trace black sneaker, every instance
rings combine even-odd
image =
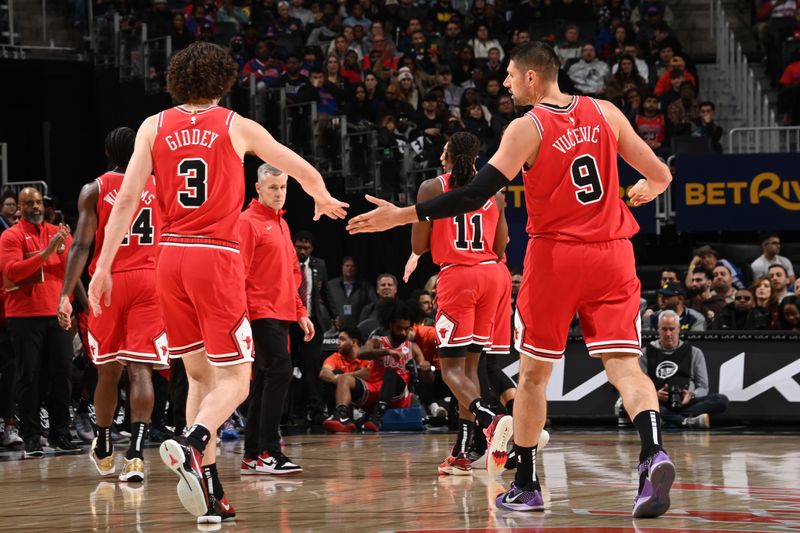
[[[25,440],[25,446],[24,457],[27,458],[44,457],[44,452],[40,441],[40,437],[37,435],[34,437],[30,437]]]
[[[57,451],[70,453],[81,452],[81,447],[73,443],[72,443],[71,439],[63,435],[55,435],[49,442],[51,447]]]

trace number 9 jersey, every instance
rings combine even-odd
[[[156,136],[152,148],[152,157],[159,204],[163,221],[162,243],[202,244],[208,247],[238,247],[238,219],[244,200],[244,179],[243,162],[234,149],[228,132],[236,115],[234,111],[218,106],[194,112],[178,106],[161,112],[158,116]]]
[[[617,166],[618,142],[600,107],[592,98],[575,96],[571,104],[564,108],[540,103],[525,114],[534,124],[541,138],[541,144],[533,167],[523,170],[526,204],[528,215],[527,232],[532,237],[575,242],[599,242],[632,237],[640,228],[621,197]]]

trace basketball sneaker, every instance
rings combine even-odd
[[[514,470],[517,466],[517,460],[514,448],[513,440],[509,440],[507,451],[507,459],[503,469],[508,470]],[[473,468],[480,469],[485,469],[487,466],[486,454],[479,455],[471,450],[470,456],[473,461]],[[545,448],[549,442],[550,438],[549,432],[543,429],[538,442],[537,449],[541,450]]]
[[[340,418],[335,415],[333,417],[323,421],[322,426],[324,430],[333,433],[352,433],[356,428],[355,422],[350,418],[345,415],[345,418]]]
[[[208,496],[203,477],[201,462],[202,462],[202,453],[188,443],[185,437],[181,436],[163,441],[159,449],[162,460],[180,479],[177,485],[177,492],[180,500],[185,509],[191,514],[198,517],[204,515],[208,510]]]
[[[240,467],[240,475],[255,475],[259,473],[256,471],[257,459],[249,459],[245,457],[242,459]]]
[[[544,503],[538,482],[535,487],[524,489],[518,488],[513,481],[509,490],[499,495],[496,500],[496,508],[511,511],[544,511]]]
[[[710,428],[710,416],[706,413],[704,413],[694,417],[688,417],[684,419],[683,424],[689,428],[702,429],[706,429]]]
[[[209,495],[208,502],[208,509],[206,513],[197,517],[197,524],[218,524],[224,521],[235,521],[236,514],[233,506],[228,503],[225,494],[219,500],[213,495]]]
[[[96,453],[97,438],[94,438],[92,442],[89,456],[96,469],[101,476],[106,476],[114,474],[115,470],[115,463],[113,451],[113,445],[111,448],[111,454],[104,458],[99,458]]]
[[[382,414],[376,410],[363,425],[363,429],[367,431],[379,432],[382,426]]]
[[[50,446],[56,451],[72,453],[77,453],[81,452],[81,448],[77,445],[72,442],[70,436],[61,435],[57,435],[53,436],[52,433],[49,442]]]
[[[508,444],[513,436],[513,418],[508,415],[496,415],[493,419],[489,427],[484,430],[487,442],[486,463],[487,473],[492,476],[497,475],[503,471],[508,455]]]
[[[119,480],[125,482],[144,482],[144,464],[143,459],[136,457],[132,459],[124,458],[123,467],[119,476],[118,477]]]
[[[0,446],[7,447],[17,446],[18,445],[23,444],[23,440],[20,436],[17,427],[13,425],[5,425],[0,440]]]
[[[471,475],[472,463],[467,453],[462,452],[455,456],[450,455],[439,465],[438,470],[439,474],[462,476],[467,476]]]
[[[639,490],[634,502],[632,514],[633,518],[653,518],[664,514],[670,507],[670,501],[669,492],[675,477],[675,467],[666,453],[662,449],[641,463],[638,468],[641,480]]]
[[[42,446],[39,435],[31,438],[26,439],[25,443],[24,458],[43,457],[44,453]]]
[[[255,469],[257,474],[263,474],[278,475],[300,473],[303,471],[301,467],[293,462],[281,452],[274,455],[265,452],[259,455]]]

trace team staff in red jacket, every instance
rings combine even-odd
[[[0,238],[0,267],[6,288],[5,307],[8,327],[17,360],[19,405],[19,412],[26,457],[42,456],[40,406],[42,399],[46,398],[50,423],[49,439],[51,446],[64,451],[79,451],[78,447],[71,443],[69,430],[70,368],[72,357],[71,335],[58,325],[57,312],[67,253],[71,240],[69,228],[63,225],[57,226],[44,222],[43,197],[35,188],[24,188],[19,195],[19,205],[22,216],[19,223],[4,232]],[[40,375],[43,368],[47,370],[48,379],[42,382]],[[40,391],[41,385],[48,388]]]
[[[290,230],[282,215],[286,198],[287,174],[267,164],[259,166],[256,187],[258,196],[240,216],[240,249],[244,263],[248,309],[255,345],[255,369],[250,392],[244,456],[241,466],[241,474],[284,474],[301,472],[302,468],[294,463],[281,452],[279,424],[292,374],[292,365],[288,348],[290,323],[297,322],[305,334],[304,341],[309,342],[314,336],[314,328],[298,292],[300,274]]]

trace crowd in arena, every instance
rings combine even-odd
[[[3,446],[20,444],[15,418],[19,418],[24,425],[49,428],[49,445],[66,452],[78,449],[70,439],[70,424],[86,442],[95,436],[90,416],[96,371],[87,356],[86,313],[76,301],[77,319],[71,332],[36,325],[57,303],[57,292],[52,295],[53,301],[26,301],[8,278],[18,279],[25,262],[2,260],[7,322],[0,330],[0,378],[2,385]],[[389,326],[398,301],[399,278],[390,272],[379,275],[374,283],[359,276],[357,258],[347,257],[329,275],[324,261],[314,256],[314,236],[307,232],[296,232],[292,238],[301,272],[314,272],[310,283],[301,283],[299,292],[317,333],[311,342],[303,342],[303,330],[292,326],[291,361],[294,371],[283,423],[320,426],[338,405],[340,381],[368,372],[371,362],[358,359],[359,348],[378,331]],[[680,332],[712,330],[755,330],[800,331],[800,286],[791,261],[780,254],[780,236],[769,232],[761,241],[763,254],[748,263],[730,262],[709,245],[699,247],[686,268],[663,267],[657,287],[644,286],[641,310],[642,326],[660,337],[653,345],[659,349],[677,342]],[[412,326],[408,337],[420,347],[421,357],[414,365],[418,372],[414,390],[432,420],[441,425],[454,418],[452,396],[441,378],[433,323],[436,312],[436,275],[421,289],[415,290],[404,303]],[[183,427],[186,381],[179,358],[170,367],[152,373],[156,399],[150,429],[150,440],[160,440]],[[25,219],[26,205],[18,205],[15,193],[3,193],[0,220],[4,234],[0,240],[3,258],[10,257],[30,223]],[[54,236],[45,250],[53,257],[63,256],[70,241],[66,234],[60,238],[55,225]],[[247,411],[240,408],[223,429],[223,437],[235,438]],[[127,424],[124,392],[114,433],[119,439]],[[59,223],[61,214],[50,200],[44,208],[45,221]],[[512,267],[512,309],[523,274]],[[47,273],[60,288],[59,268],[48,268]],[[495,394],[495,401],[507,403],[506,390]],[[577,316],[571,334],[580,335]],[[121,391],[130,386],[130,376],[121,384]],[[668,321],[674,319],[671,342]],[[26,380],[19,380],[24,365]],[[47,413],[48,421],[41,420],[41,413]],[[702,381],[697,389],[708,390]],[[686,411],[685,419],[696,419]]]
[[[302,1],[218,2],[196,0],[185,3],[156,0],[150,5],[119,1],[100,8],[122,15],[130,32],[146,22],[149,37],[171,36],[174,51],[196,40],[208,40],[229,47],[239,66],[243,88],[254,75],[260,103],[272,89],[285,88],[287,103],[316,102],[320,129],[331,128],[333,117],[346,116],[349,132],[376,130],[382,148],[412,147],[418,159],[435,167],[447,136],[464,129],[480,137],[483,157],[493,153],[506,126],[518,114],[503,84],[509,55],[520,44],[539,39],[552,43],[561,61],[559,84],[564,92],[610,100],[623,110],[636,130],[659,155],[667,158],[685,143],[700,151],[721,151],[722,130],[715,122],[715,103],[702,100],[701,82],[690,55],[673,30],[673,12],[662,0],[647,0],[637,4],[618,0],[577,0],[505,2],[437,0],[429,3],[404,0],[341,2]],[[263,105],[257,104],[254,113],[258,122],[270,121]],[[153,65],[150,77],[162,76],[163,66]],[[304,113],[300,106],[291,113]]]

